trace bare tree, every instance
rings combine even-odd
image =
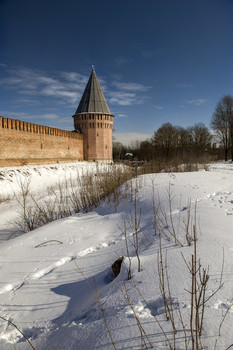
[[[212,137],[207,127],[202,123],[199,123],[189,128],[189,132],[191,137],[191,141],[193,146],[196,150],[205,150],[205,149],[210,147]]]
[[[233,97],[230,95],[226,95],[221,98],[221,99],[217,104],[211,120],[211,127],[216,131],[220,138],[224,148],[225,154],[225,162],[228,158],[228,153],[231,148],[231,156],[233,161]]]
[[[124,155],[126,152],[124,145],[121,142],[113,141],[113,159],[117,159],[118,160],[123,159]]]
[[[152,144],[157,148],[162,150],[167,159],[170,155],[171,150],[176,146],[177,146],[177,129],[170,123],[165,123],[155,132],[152,138]]]
[[[153,146],[151,141],[149,140],[145,140],[140,143],[139,155],[139,159],[149,161],[155,158],[156,154],[155,153],[155,148]]]
[[[181,148],[186,148],[190,146],[192,142],[192,137],[191,137],[189,128],[187,129],[186,129],[182,127],[178,126],[176,127],[177,135],[177,139],[178,147]]]

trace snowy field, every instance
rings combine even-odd
[[[191,218],[188,227],[191,236],[195,223],[197,232],[197,255],[201,263],[201,271],[208,268],[209,279],[206,287],[204,316],[201,339],[202,349],[227,349],[233,342],[233,266],[233,163],[215,163],[210,166],[210,171],[203,171],[187,173],[165,173],[141,176],[132,182],[128,188],[129,193],[126,199],[124,184],[122,188],[122,198],[116,210],[113,204],[107,200],[89,213],[79,213],[51,223],[33,231],[16,237],[13,234],[13,224],[17,211],[17,203],[13,197],[13,193],[19,191],[19,177],[30,177],[30,186],[41,198],[47,187],[55,184],[65,177],[73,177],[79,170],[83,175],[87,168],[94,173],[96,169],[94,164],[87,163],[47,166],[27,166],[19,168],[0,168],[0,196],[1,200],[0,223],[0,285],[1,317],[11,321],[13,325],[0,318],[0,350],[25,350],[31,348],[30,344],[14,326],[15,324],[30,341],[36,350],[84,350],[133,349],[153,348],[158,349],[192,349],[190,324],[191,304],[191,275],[188,268],[194,249],[194,244],[188,245],[185,236],[188,218]],[[160,288],[158,272],[158,256],[160,248],[159,231],[161,235],[161,244],[164,262],[167,253],[167,269],[170,291],[169,305],[173,312],[176,332],[166,317],[166,309]],[[122,273],[113,281],[109,277],[111,266],[121,255],[125,257],[121,269]],[[138,261],[133,244],[138,229],[139,249],[141,271],[138,273]],[[156,209],[160,222],[155,235],[154,213]],[[168,232],[175,232],[180,243],[175,245],[175,239]],[[128,279],[129,260],[132,265],[132,278]],[[130,259],[127,257],[125,231],[127,236]],[[89,288],[99,299],[95,300]],[[165,289],[167,285],[165,273]],[[221,283],[222,287],[217,291]],[[111,341],[107,326],[111,335]]]

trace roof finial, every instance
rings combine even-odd
[[[94,65],[92,65],[92,69],[94,72],[95,68],[94,70]]]

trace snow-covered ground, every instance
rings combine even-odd
[[[176,349],[185,349],[185,333],[182,324],[178,320],[178,310],[181,312],[187,336],[190,334],[190,303],[191,277],[184,259],[190,263],[194,245],[188,246],[185,239],[185,224],[187,220],[190,200],[192,221],[190,228],[194,222],[194,207],[197,202],[197,254],[201,261],[202,268],[208,268],[210,277],[207,285],[206,298],[214,293],[222,278],[223,287],[206,302],[202,335],[202,348],[215,349],[227,349],[233,342],[233,298],[233,163],[216,163],[210,166],[210,171],[145,175],[134,181],[137,186],[137,222],[140,217],[139,244],[141,271],[138,273],[138,264],[132,244],[135,220],[135,204],[130,193],[128,198],[122,198],[117,209],[107,200],[91,212],[77,214],[54,222],[28,233],[6,240],[12,234],[12,223],[16,214],[17,204],[12,197],[13,192],[17,191],[20,176],[29,177],[32,189],[42,195],[47,187],[59,181],[65,176],[73,176],[77,171],[84,172],[87,166],[95,172],[95,165],[88,163],[62,165],[0,169],[0,198],[9,200],[0,203],[0,231],[2,235],[0,247],[0,293],[1,309],[0,316],[13,322],[32,343],[35,349],[42,350],[52,349],[81,350],[98,349],[105,350],[114,348],[104,320],[103,313],[115,344],[116,349],[142,349],[142,338],[135,315],[120,289],[124,292],[126,288],[130,302],[147,336],[145,341],[149,349],[149,340],[155,349],[170,349],[166,336],[173,347],[174,336],[171,322],[166,320],[164,304],[159,285],[158,269],[159,235],[155,235],[152,202],[154,186],[155,205],[160,216],[168,219],[168,226],[160,227],[166,232],[172,228],[172,221],[179,240],[184,246],[175,245],[173,237],[169,240],[162,236],[162,245],[164,260],[167,251],[167,268],[176,323]],[[29,349],[30,345],[13,325],[0,318],[0,349]],[[111,266],[121,255],[125,257],[122,267],[123,274],[119,275],[114,282],[108,278]],[[129,239],[128,243],[132,262],[132,278],[127,280],[127,269],[128,263],[124,231],[124,222]],[[103,311],[89,290],[88,283],[95,295],[98,293]],[[169,207],[168,194],[170,188],[173,207]],[[221,276],[223,262],[223,275]]]

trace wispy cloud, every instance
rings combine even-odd
[[[119,105],[126,106],[140,103],[137,97],[136,93],[133,93],[116,91],[114,92],[109,92],[110,99],[110,103]]]
[[[142,49],[141,51],[141,55],[146,58],[152,58],[160,55],[161,53],[162,55],[163,50],[160,48],[156,48],[158,49]]]
[[[119,66],[120,67],[125,65],[133,61],[131,60],[133,59],[131,59],[124,57],[120,56],[120,57],[115,58],[114,62],[116,66]]]
[[[10,118],[15,119],[19,119],[17,118],[24,119],[22,118],[27,119],[25,118],[29,117],[27,113],[21,112],[13,112],[4,110],[0,110],[0,114],[1,116]]]
[[[128,115],[120,113],[121,114],[117,114],[117,117],[125,118],[129,116]]]
[[[165,107],[159,105],[155,105],[155,108],[159,110],[161,110]]]
[[[88,76],[73,71],[69,72],[61,71],[48,73],[48,72],[28,68],[24,68],[16,68],[6,69],[8,76],[0,80],[0,86],[6,89],[15,90],[18,97],[14,100],[18,103],[33,105],[40,104],[50,100],[55,99],[54,105],[61,105],[66,108],[77,107],[87,83]],[[147,97],[141,95],[151,87],[134,82],[123,82],[115,80],[112,84],[113,90],[109,84],[108,86],[104,79],[99,78],[100,83],[109,103],[124,106],[144,103]],[[42,97],[47,99],[42,101]]]
[[[21,103],[33,106],[37,105],[41,105],[42,103],[36,99],[30,98],[18,98],[17,97],[16,102],[19,102],[21,105]]]
[[[133,142],[138,141],[144,141],[147,139],[151,138],[152,135],[151,134],[141,133],[132,132],[129,132],[125,133],[114,133],[114,137],[116,141],[123,143],[124,145],[128,145]]]
[[[7,66],[8,65],[4,63],[0,63],[0,67],[6,68]]]
[[[54,113],[40,114],[30,114],[23,112],[16,112],[1,110],[0,113],[2,116],[11,118],[16,119],[18,118],[26,120],[30,120],[30,121],[38,119],[53,120],[63,119],[60,116]]]
[[[149,46],[147,46],[142,43],[133,43],[132,46],[132,48],[136,50],[142,56],[146,58],[153,58],[162,54],[163,53],[163,49],[159,47],[153,47],[153,45]]]
[[[49,74],[46,72],[37,70],[33,70],[29,68],[22,68],[18,69],[14,68],[15,69],[7,69],[8,76],[0,81],[0,85],[5,87],[5,88],[17,90],[20,95],[29,96],[33,96],[34,100],[34,103],[39,96],[49,97],[53,97],[58,99],[65,104],[68,104],[72,106],[76,106],[79,100],[87,82],[88,77],[75,72],[56,72]]]
[[[187,99],[183,101],[185,104],[189,104],[199,106],[205,103],[206,101],[207,103],[207,100],[202,98],[198,99]]]
[[[146,86],[142,84],[134,82],[127,82],[113,81],[112,84],[116,89],[116,91],[109,91],[108,94],[110,97],[109,101],[111,104],[115,104],[125,106],[139,104],[143,104],[148,98],[149,97],[141,94],[145,92],[151,88],[150,86]]]
[[[122,82],[114,81],[112,84],[112,85],[121,90],[132,91],[142,91],[140,92],[146,91],[152,87],[148,86],[145,86],[141,84],[137,83],[127,82]]]
[[[177,88],[186,89],[186,88],[193,89],[194,88],[193,85],[186,83],[177,83],[176,86]]]
[[[53,127],[64,128],[68,128],[71,130],[73,127],[73,121],[71,117],[69,116],[65,117],[59,115],[55,113],[48,113],[36,114],[21,112],[15,112],[3,110],[0,110],[0,115],[6,117],[14,119],[19,119],[19,120],[31,122],[37,124],[41,124]]]

